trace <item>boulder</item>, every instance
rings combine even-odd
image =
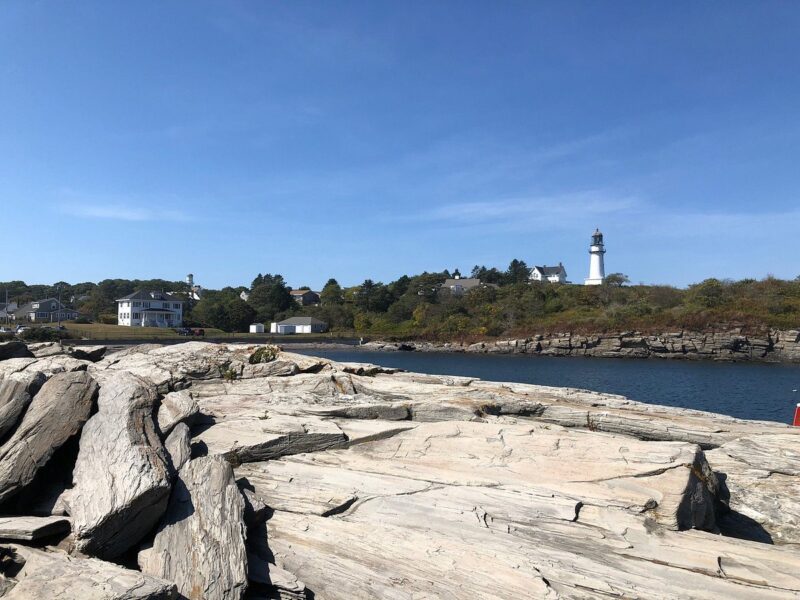
[[[46,552],[18,545],[3,545],[0,550],[3,559],[0,563],[0,570],[7,566],[12,567],[7,579],[8,588],[5,595],[0,594],[6,600],[174,600],[177,596],[174,583],[144,575],[137,571],[126,569],[114,564],[90,558],[75,558],[59,552]]]
[[[191,445],[190,440],[191,436],[189,428],[185,423],[179,423],[171,432],[165,441],[165,448],[170,458],[174,470],[177,471],[191,459]]]
[[[2,342],[0,344],[0,361],[15,358],[33,358],[34,354],[29,350],[24,342],[13,340],[14,341]]]
[[[50,536],[70,532],[70,523],[67,518],[56,516],[37,517],[33,516],[9,516],[0,518],[0,539],[9,540],[35,541]]]
[[[18,379],[7,378],[0,381],[0,440],[14,427],[24,411],[30,403],[32,397],[26,382]]]
[[[210,456],[192,460],[181,469],[170,499],[168,508],[156,534],[151,548],[139,555],[139,565],[143,573],[175,582],[181,596],[191,600],[232,600],[242,598],[247,586],[247,556],[245,544],[244,501],[235,481],[231,466],[222,457]]]
[[[97,384],[86,372],[73,372],[55,375],[45,383],[31,401],[22,419],[14,432],[0,448],[0,501],[8,499],[33,480],[39,468],[46,464],[55,451],[79,430],[89,417],[97,395]]]
[[[100,345],[98,346],[75,346],[71,348],[71,353],[74,358],[91,362],[97,362],[103,358],[107,351],[107,347]]]
[[[73,475],[74,487],[68,494],[67,499],[78,549],[85,553],[103,558],[114,558],[138,542],[155,526],[166,507],[170,490],[170,469],[167,454],[155,430],[153,412],[157,396],[154,387],[143,379],[129,373],[117,372],[110,376],[101,373],[101,388],[98,400],[98,411],[85,425],[80,438],[80,447]]]
[[[187,389],[181,391],[168,393],[162,400],[158,409],[157,416],[158,425],[162,436],[167,436],[170,432],[178,423],[185,422],[190,425],[192,419],[199,411],[199,406]]]

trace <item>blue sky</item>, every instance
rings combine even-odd
[[[800,4],[793,2],[292,2],[232,1],[42,2],[6,0],[0,4],[0,201],[2,212],[0,280],[21,279],[33,283],[92,281],[113,277],[181,279],[189,271],[206,287],[248,284],[258,272],[282,273],[291,284],[319,287],[331,276],[350,286],[368,277],[387,282],[401,275],[481,264],[505,267],[515,256],[533,265],[563,262],[574,282],[587,276],[589,236],[597,225],[607,234],[607,271],[625,272],[633,282],[687,284],[708,277],[800,276]]]

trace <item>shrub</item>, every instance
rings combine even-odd
[[[77,317],[74,321],[75,324],[91,324],[91,320],[87,317],[83,316]]]
[[[249,363],[252,364],[267,363],[276,359],[280,351],[279,347],[272,345],[267,345],[258,348],[249,358]]]
[[[98,320],[99,323],[104,324],[114,325],[118,324],[118,316],[115,314],[109,314],[105,313],[99,315]]]
[[[67,331],[63,331],[48,327],[33,327],[26,330],[19,334],[19,337],[26,342],[37,342],[58,341],[64,339],[68,339],[72,336]]]

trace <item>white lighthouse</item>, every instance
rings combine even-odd
[[[590,257],[590,263],[589,276],[585,281],[585,285],[599,285],[603,283],[605,278],[604,263],[604,256],[605,252],[603,240],[603,235],[597,228],[593,235],[589,251]]]

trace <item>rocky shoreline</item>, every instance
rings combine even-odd
[[[377,341],[368,342],[359,347],[366,349],[389,351],[448,352],[506,354],[523,354],[547,356],[570,356],[616,358],[703,360],[734,362],[746,361],[780,363],[800,363],[800,330],[772,330],[760,336],[744,335],[740,329],[706,333],[700,332],[682,331],[653,335],[646,335],[639,332],[624,332],[608,334],[580,335],[565,333],[532,336],[524,338],[477,342],[478,343],[405,341],[399,342]]]
[[[534,598],[797,598],[800,592],[800,428],[629,401],[624,397],[581,390],[408,373],[367,364],[343,363],[281,351],[278,347],[190,342],[177,345],[140,345],[110,354],[102,347],[74,350],[54,344],[0,346],[0,599],[160,600],[436,598],[505,599]]]

